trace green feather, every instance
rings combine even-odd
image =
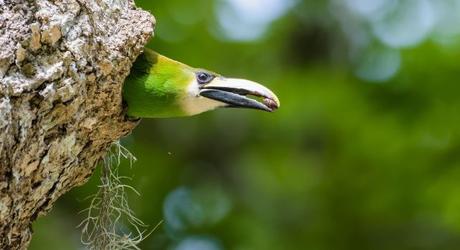
[[[166,117],[181,116],[186,115],[180,105],[180,101],[185,94],[187,86],[195,77],[193,69],[186,65],[163,56],[151,50],[146,48],[143,54],[137,59],[132,68],[130,74],[126,80],[123,89],[123,97],[128,105],[128,115],[135,117],[155,118]]]

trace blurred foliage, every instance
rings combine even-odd
[[[190,118],[143,120],[134,133],[121,141],[138,159],[133,168],[122,167],[121,171],[133,179],[127,183],[136,188],[143,196],[130,195],[130,201],[138,216],[153,227],[163,220],[162,225],[141,245],[142,249],[204,250],[235,249],[239,250],[330,249],[457,249],[460,242],[460,106],[458,77],[460,0],[378,0],[326,0],[284,1],[202,0],[137,0],[139,6],[152,12],[157,18],[156,36],[148,46],[162,53],[191,65],[207,68],[231,76],[239,76],[265,83],[279,95],[282,105],[280,110],[272,114],[240,110],[221,110]],[[75,228],[83,218],[77,214],[88,205],[84,198],[96,192],[98,177],[96,173],[87,185],[74,190],[60,199],[50,215],[39,219],[34,225],[35,234],[30,249],[80,249],[79,230]],[[240,32],[246,25],[255,33]],[[234,21],[235,27],[229,27],[228,20]]]

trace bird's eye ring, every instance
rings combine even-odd
[[[205,84],[211,82],[214,78],[214,76],[208,73],[204,72],[198,72],[196,75],[197,80],[199,84]]]

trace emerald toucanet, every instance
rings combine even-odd
[[[127,114],[132,117],[147,118],[157,118],[183,116],[190,116],[221,107],[232,107],[256,109],[271,112],[275,110],[280,106],[280,102],[274,93],[267,88],[257,83],[248,80],[227,78],[206,70],[193,68],[184,64],[165,57],[145,47],[144,53],[136,60],[126,81],[123,88],[123,96],[128,107]]]

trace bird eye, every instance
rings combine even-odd
[[[208,83],[214,79],[214,76],[208,73],[204,72],[201,72],[197,73],[197,80],[199,84],[204,84]]]

